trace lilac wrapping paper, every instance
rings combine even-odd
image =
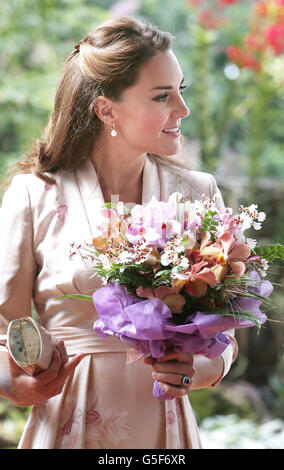
[[[254,326],[254,323],[245,319],[240,319],[230,316],[222,316],[217,314],[197,312],[187,317],[185,324],[177,325],[173,322],[171,310],[159,299],[142,300],[129,295],[124,286],[114,283],[98,289],[93,295],[93,301],[98,314],[99,318],[94,324],[93,328],[100,337],[116,336],[131,347],[138,349],[146,356],[150,354],[153,358],[159,358],[163,356],[170,345],[177,351],[203,355],[209,358],[214,358],[220,355],[230,344],[230,340],[224,332],[231,329]],[[240,298],[235,301],[239,306],[250,311],[264,323],[268,317],[258,309],[262,301],[249,298]],[[153,393],[156,398],[169,399],[174,398],[161,390],[156,380],[153,389]],[[269,296],[273,289],[270,281],[263,281],[259,290],[262,296]]]

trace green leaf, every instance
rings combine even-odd
[[[255,247],[254,250],[255,253],[263,258],[264,258],[269,262],[273,262],[276,258],[280,259],[284,262],[284,246],[278,243],[274,243],[276,244],[272,244],[265,246]]]
[[[250,321],[257,327],[257,331],[259,332],[261,328],[262,324],[262,323],[259,318],[249,311],[244,309],[241,309],[243,310],[230,312],[231,311],[214,311],[214,313],[216,313],[222,316],[231,316],[237,319],[242,319]]]
[[[218,223],[215,219],[214,221],[214,217],[217,213],[216,211],[208,210],[205,215],[201,225],[200,232],[202,232],[206,231],[210,232],[211,238],[214,243],[215,241],[215,233],[217,230]]]
[[[73,298],[78,299],[85,300],[93,302],[93,300],[92,296],[90,296],[79,294],[66,294],[62,296],[57,298],[56,300],[60,300],[66,298]]]

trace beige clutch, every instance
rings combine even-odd
[[[31,317],[21,317],[10,322],[8,327],[6,345],[14,361],[30,375],[34,375],[39,372],[48,368],[54,351],[54,343],[51,334]]]

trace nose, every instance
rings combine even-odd
[[[179,99],[178,104],[173,111],[172,115],[176,118],[184,118],[190,115],[190,110],[185,103],[185,102],[182,96],[180,95]]]

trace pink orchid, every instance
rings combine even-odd
[[[202,236],[200,251],[201,257],[214,265],[211,269],[214,273],[218,281],[221,281],[228,272],[229,266],[235,275],[240,276],[244,274],[245,270],[245,266],[244,261],[247,261],[250,255],[251,251],[248,245],[244,243],[237,244],[235,239],[230,232],[226,232],[220,236],[215,243],[210,243],[211,239],[209,232],[204,232]]]
[[[137,296],[152,299],[159,298],[168,306],[173,314],[177,313],[181,313],[183,308],[185,304],[185,300],[183,296],[177,293],[174,289],[167,286],[160,286],[154,289],[150,288],[144,288],[141,286],[136,290]]]
[[[173,282],[172,287],[175,291],[180,291],[185,285],[185,290],[189,295],[197,297],[202,297],[206,295],[207,291],[208,285],[212,287],[216,285],[217,281],[216,277],[211,268],[207,267],[208,263],[204,261],[191,265],[190,271],[186,270],[185,272],[180,274],[176,274],[175,278]]]
[[[207,291],[208,285],[212,287],[217,284],[217,280],[214,274],[210,268],[206,267],[209,263],[202,261],[199,263],[195,264],[191,267],[191,271],[188,274],[188,281],[187,279],[185,290],[189,295],[197,297],[201,297],[205,296]]]

